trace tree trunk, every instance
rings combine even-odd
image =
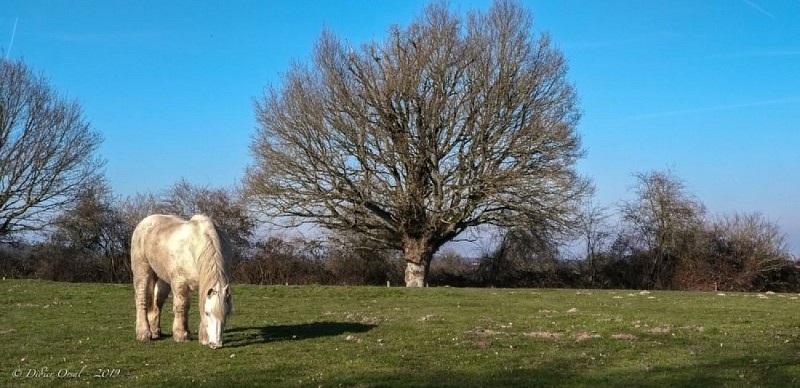
[[[427,271],[424,265],[419,265],[407,260],[405,274],[406,287],[425,287],[427,279]]]
[[[428,274],[431,260],[433,256],[433,251],[427,243],[423,240],[406,239],[404,243],[404,254],[406,262],[405,279],[406,287],[425,287],[427,284]]]

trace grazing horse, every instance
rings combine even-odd
[[[222,346],[224,325],[232,306],[230,288],[230,271],[232,252],[230,240],[224,232],[218,228],[210,218],[204,215],[195,215],[188,222],[176,216],[155,214],[144,218],[133,231],[131,246],[131,265],[135,295],[136,319],[136,340],[145,341],[160,338],[160,311],[171,290],[173,294],[173,339],[177,342],[185,342],[191,338],[188,325],[189,291],[198,291],[200,322],[198,334],[200,343],[214,349]]]

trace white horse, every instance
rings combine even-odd
[[[207,216],[195,215],[188,222],[176,216],[162,215],[151,215],[142,220],[133,232],[131,246],[131,265],[135,295],[136,317],[136,340],[145,341],[160,338],[160,311],[167,296],[173,290],[173,339],[177,342],[184,342],[190,339],[188,323],[189,291],[198,291],[200,314],[201,320],[198,333],[200,343],[214,349],[222,346],[224,325],[232,308],[230,286],[231,244],[226,234]]]

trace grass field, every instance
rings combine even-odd
[[[800,301],[795,294],[730,294],[678,292],[584,291],[573,290],[338,287],[234,286],[235,311],[226,329],[226,346],[214,351],[195,342],[179,344],[167,338],[145,344],[134,341],[133,291],[129,285],[72,284],[22,280],[0,280],[0,386],[86,385],[139,386],[340,386],[483,386],[800,386]],[[171,309],[162,318],[163,330],[171,332]],[[193,311],[191,324],[196,331],[197,311]]]

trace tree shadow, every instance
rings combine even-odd
[[[301,340],[341,335],[345,333],[361,333],[366,332],[376,327],[376,325],[348,322],[313,322],[311,323],[284,325],[275,325],[243,327],[236,327],[226,330],[225,335],[225,347],[241,347],[271,342],[291,340]]]

